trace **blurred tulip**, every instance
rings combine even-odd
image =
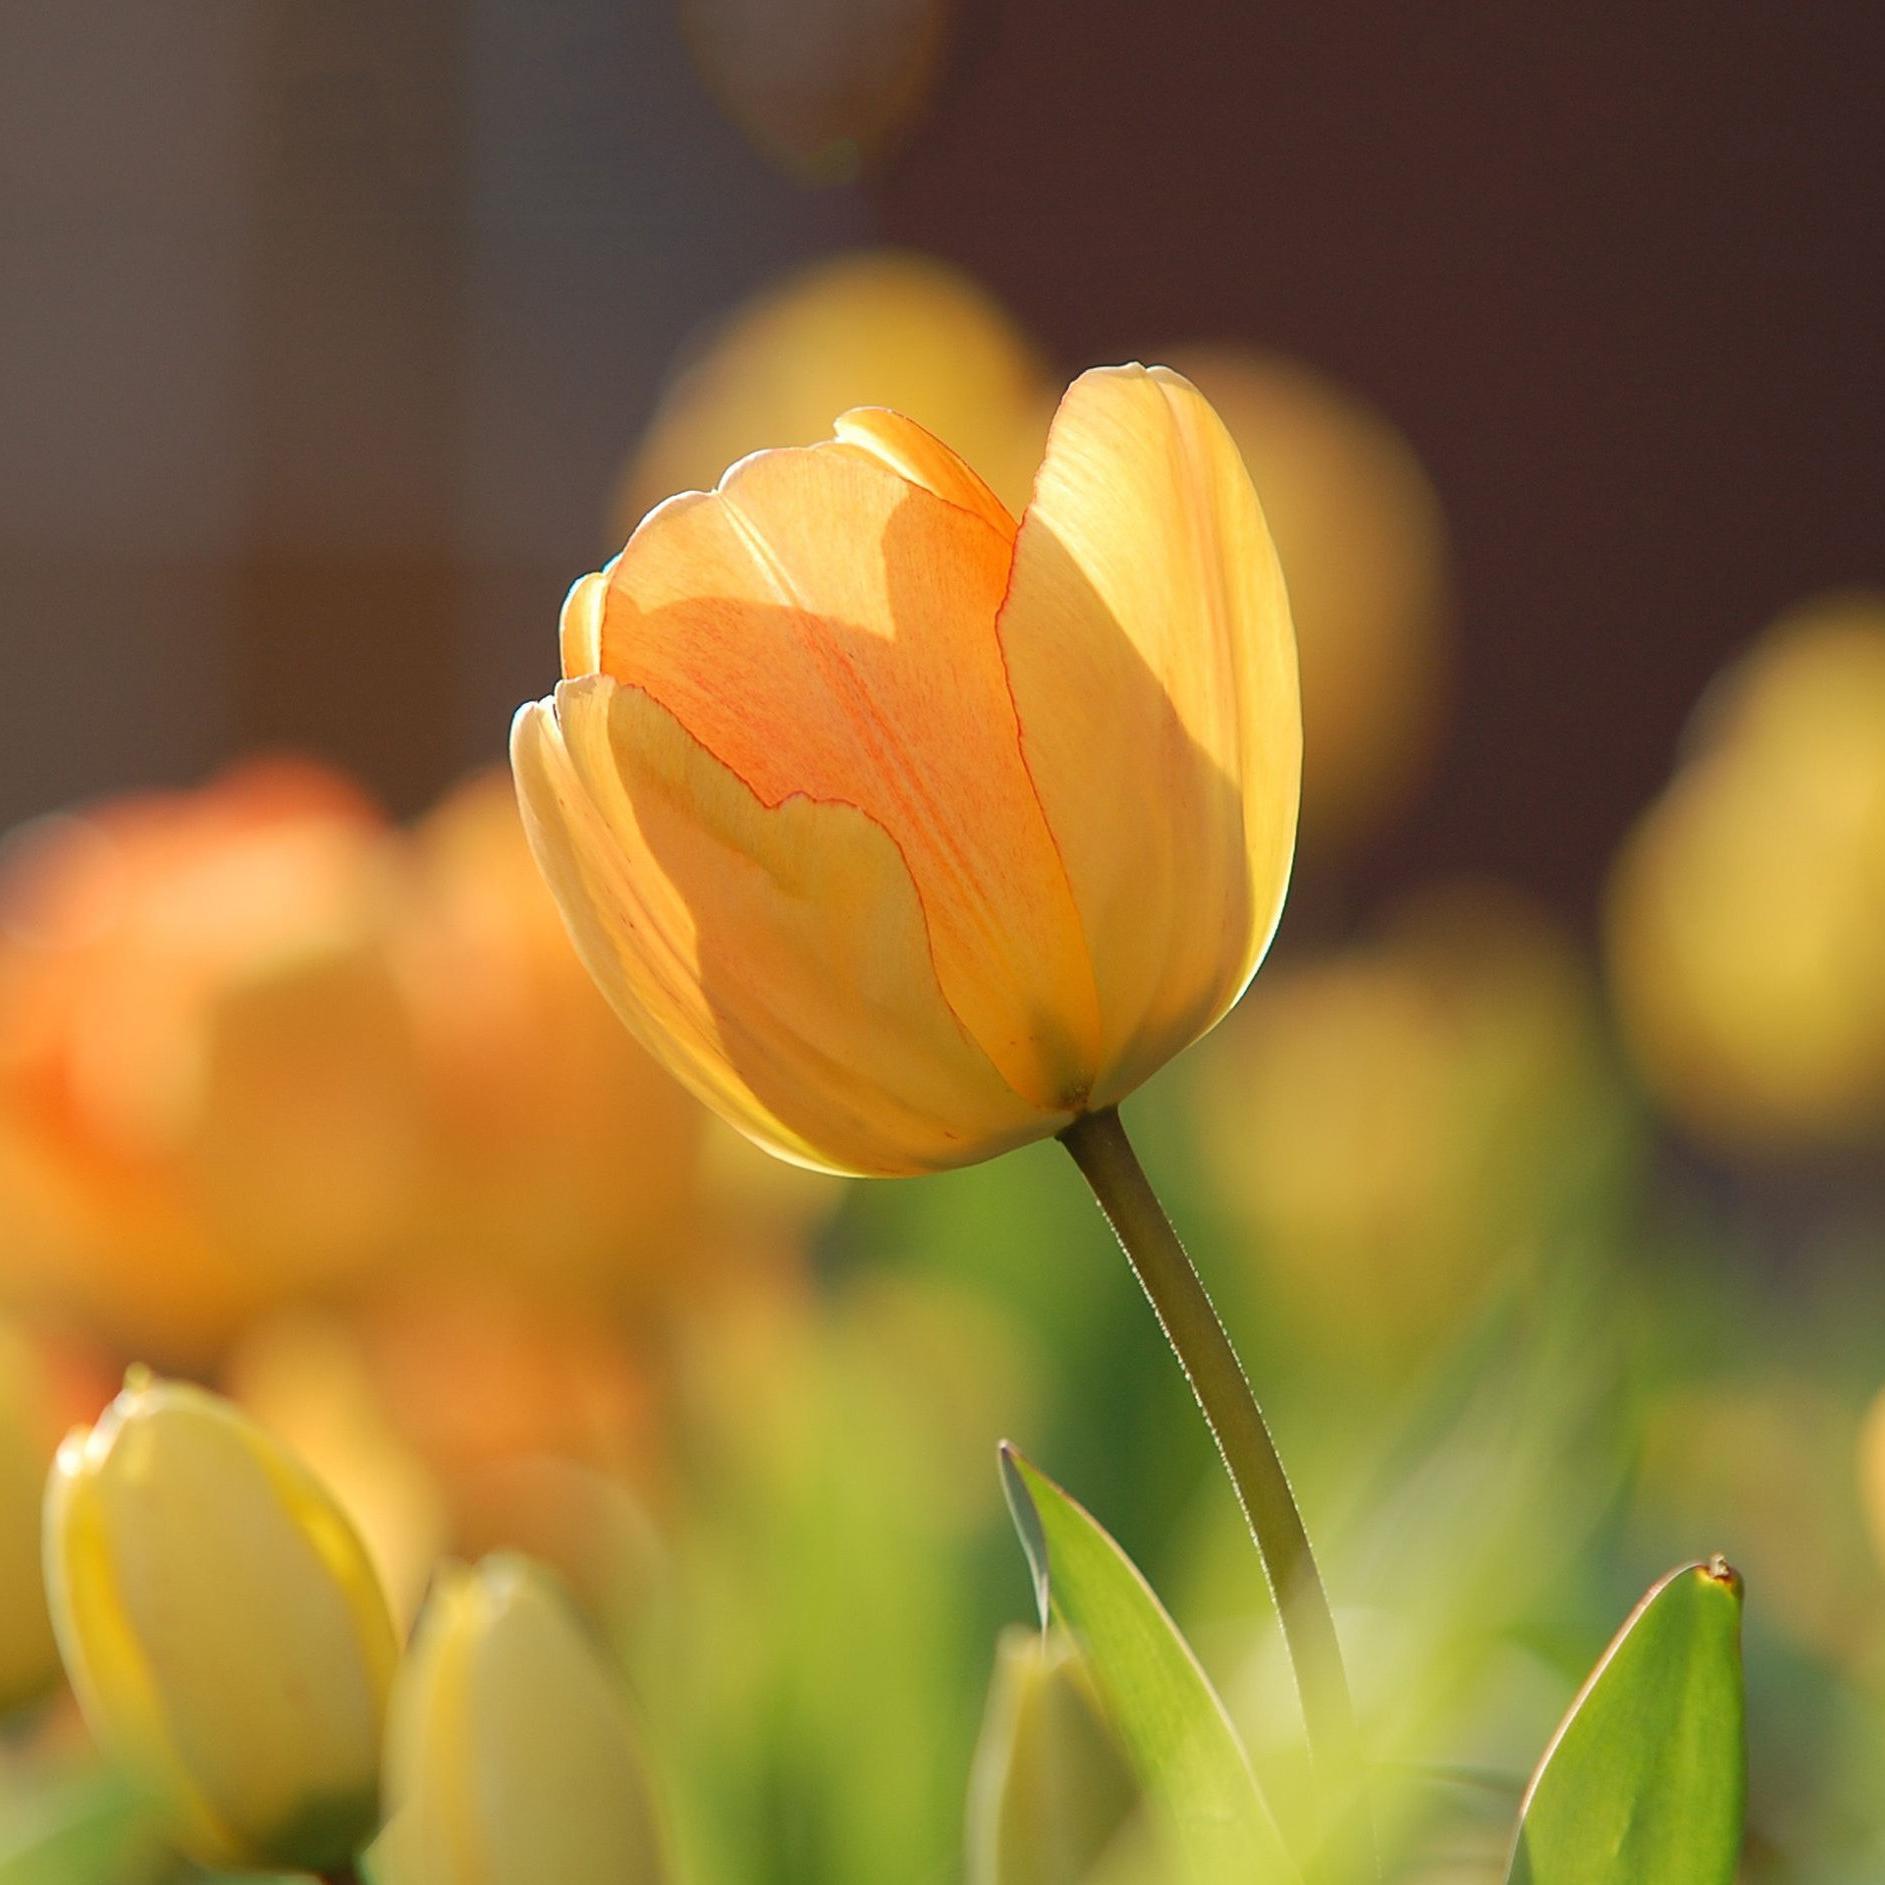
[[[395,1693],[388,1747],[387,1790],[396,1820],[389,1851],[393,1885],[642,1885],[667,1875],[643,1755],[619,1680],[546,1575],[522,1559],[506,1556],[445,1570],[433,1591]]]
[[[967,1846],[969,1885],[1091,1885],[1139,1799],[1135,1780],[1101,1712],[1078,1653],[1063,1635],[1015,1625],[1002,1635],[971,1781]]]
[[[336,1287],[390,1249],[408,1206],[417,1153],[416,1069],[402,999],[387,950],[391,865],[379,817],[337,778],[285,763],[241,769],[197,792],[128,799],[29,828],[14,840],[0,882],[0,1202],[11,1288],[75,1302],[128,1348],[175,1357],[207,1353],[261,1306]]]
[[[1398,911],[1378,938],[1325,961],[1277,966],[1210,1056],[1199,1109],[1200,1131],[1227,1198],[1258,1239],[1266,1268],[1292,1303],[1341,1352],[1411,1351],[1469,1311],[1500,1262],[1526,1256],[1605,1142],[1608,1086],[1598,1038],[1595,993],[1573,947],[1539,911],[1510,892],[1466,884],[1424,894]]]
[[[342,1867],[371,1836],[377,1821],[381,1723],[397,1651],[391,1620],[365,1550],[333,1501],[301,1464],[226,1402],[193,1387],[134,1377],[93,1428],[67,1437],[46,1494],[46,1580],[61,1653],[92,1732],[148,1787],[184,1853],[209,1865],[317,1871]]]
[[[1288,608],[1263,519],[1237,451],[1206,402],[1178,375],[1133,366],[1084,374],[1064,397],[1020,528],[964,462],[908,420],[883,410],[847,414],[823,446],[764,452],[733,468],[713,494],[681,497],[655,511],[607,571],[578,583],[563,611],[564,684],[517,717],[513,757],[531,840],[586,962],[629,1025],[698,1094],[770,1151],[824,1169],[888,1176],[973,1163],[1113,1104],[1223,1017],[1255,972],[1279,917],[1295,834],[1301,734]]]
[[[1694,754],[1633,834],[1616,865],[1607,912],[1610,967],[1628,1040],[1656,1094],[1687,1130],[1724,1148],[1780,1148],[1846,1143],[1875,1136],[1885,1124],[1885,598],[1830,598],[1782,618],[1705,703]]]
[[[710,487],[726,466],[758,448],[812,444],[827,437],[835,414],[860,405],[884,406],[904,414],[959,452],[1013,511],[1025,505],[1054,407],[1054,388],[1043,360],[1005,312],[974,281],[934,258],[893,250],[866,250],[821,262],[768,288],[736,312],[670,387],[642,444],[627,469],[612,510],[610,539],[620,544],[647,511],[676,491]]]
[[[1179,348],[1170,357],[1219,411],[1259,489],[1287,583],[1299,647],[1305,746],[1304,841],[1309,860],[1324,846],[1343,848],[1385,821],[1419,783],[1436,743],[1447,690],[1451,612],[1447,533],[1437,494],[1408,442],[1382,413],[1305,364],[1236,347]]]
[[[948,0],[804,0],[788,9],[766,0],[680,0],[682,28],[702,74],[720,106],[762,152],[808,183],[847,182],[905,132],[929,98],[944,61],[951,8]]]
[[[514,793],[501,773],[473,780],[445,800],[417,830],[410,873],[405,948],[412,1006],[423,1056],[436,1156],[423,1224],[425,1244],[404,1266],[527,1281],[532,1293],[561,1288],[642,1297],[671,1290],[718,1256],[703,1231],[698,1165],[708,1114],[612,1020],[573,950],[526,845]]]
[[[410,1442],[396,1427],[371,1373],[364,1350],[345,1324],[332,1316],[290,1311],[247,1330],[224,1364],[220,1385],[242,1409],[289,1446],[317,1475],[351,1520],[369,1552],[402,1633],[415,1616],[434,1564],[450,1542],[445,1494]]]

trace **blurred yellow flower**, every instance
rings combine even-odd
[[[1340,848],[1382,823],[1419,783],[1438,737],[1448,682],[1451,604],[1447,532],[1438,497],[1411,446],[1385,416],[1319,371],[1285,357],[1229,346],[1177,347],[1168,357],[1217,408],[1260,490],[1286,580],[1299,647],[1305,744],[1304,857],[1312,865],[1321,846]]]
[[[1595,991],[1575,949],[1546,916],[1512,891],[1463,883],[1424,892],[1395,911],[1378,935],[1325,960],[1277,965],[1203,1063],[1197,1128],[1225,1195],[1260,1245],[1265,1269],[1297,1311],[1340,1352],[1411,1352],[1470,1309],[1501,1263],[1524,1258],[1604,1143],[1608,1085],[1598,1036]]]
[[[61,1653],[90,1727],[150,1791],[184,1854],[214,1866],[320,1871],[341,1866],[370,1838],[377,1822],[382,1719],[398,1648],[385,1602],[363,1546],[331,1498],[297,1460],[226,1402],[191,1386],[133,1378],[92,1429],[75,1431],[61,1447],[45,1501],[46,1582]]]
[[[520,1549],[547,1561],[597,1615],[610,1615],[631,1595],[651,1549],[650,1505],[664,1494],[672,1415],[657,1402],[664,1357],[637,1352],[630,1332],[576,1304],[556,1304],[525,1291],[439,1277],[425,1286],[384,1291],[340,1316],[289,1311],[256,1326],[235,1346],[220,1376],[225,1390],[314,1466],[363,1536],[401,1622],[410,1622],[438,1556]]]
[[[451,1540],[446,1493],[384,1402],[365,1349],[345,1322],[332,1314],[290,1309],[245,1330],[224,1363],[218,1383],[234,1402],[292,1449],[317,1475],[353,1523],[374,1563],[397,1625],[404,1631],[416,1614],[434,1565]]]
[[[672,384],[624,477],[612,509],[610,541],[623,542],[646,511],[678,490],[709,487],[727,465],[758,448],[813,444],[828,435],[834,415],[854,406],[885,406],[905,415],[959,451],[1013,511],[1024,506],[1054,408],[1055,390],[1044,361],[1006,313],[971,279],[937,259],[898,250],[865,250],[824,261],[769,287],[734,314]]]
[[[502,1555],[472,1569],[449,1567],[434,1588],[396,1689],[388,1738],[387,1794],[395,1818],[385,1852],[392,1885],[649,1885],[666,1876],[659,1832],[638,1735],[616,1674],[547,1576],[521,1558]]]
[[[129,1349],[174,1358],[202,1356],[266,1303],[338,1286],[392,1249],[410,1202],[417,1157],[417,1074],[410,1028],[387,948],[392,872],[382,821],[345,783],[314,768],[282,764],[244,768],[195,793],[151,794],[31,827],[11,845],[0,881],[0,1206],[8,1223],[4,1259],[10,1288],[74,1302]]]
[[[1015,1625],[1002,1634],[971,1777],[966,1860],[969,1885],[1092,1885],[1139,1800],[1139,1788],[1104,1717],[1078,1651],[1062,1633]]]
[[[1781,619],[1705,702],[1692,756],[1632,835],[1616,866],[1608,899],[1610,972],[1628,1041],[1657,1096],[1690,1132],[1726,1148],[1796,1147],[1873,1138],[1885,1124],[1885,598],[1854,595],[1824,599]]]
[[[832,441],[747,458],[712,493],[683,495],[654,511],[609,568],[573,589],[562,619],[563,685],[517,717],[512,755],[532,842],[586,963],[627,1023],[699,1096],[780,1156],[829,1170],[891,1175],[969,1164],[1113,1104],[1228,1012],[1256,969],[1279,917],[1294,842],[1301,752],[1294,646],[1280,572],[1242,460],[1209,405],[1177,374],[1135,366],[1087,372],[1065,394],[1021,525],[963,460],[907,419],[881,409],[845,414]]]

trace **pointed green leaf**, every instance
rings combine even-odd
[[[1147,1796],[1169,1821],[1189,1885],[1281,1885],[1298,1879],[1252,1774],[1247,1756],[1217,1694],[1175,1624],[1132,1563],[1090,1513],[1006,1444],[1000,1454],[1005,1491],[1031,1565],[1044,1627],[1052,1616],[1080,1643],[1110,1720]]]
[[[1508,1877],[1509,1885],[1733,1885],[1741,1845],[1746,1781],[1744,1706],[1740,1648],[1741,1581],[1718,1557],[1673,1571],[1648,1592],[1588,1679],[1540,1764],[1526,1795]]]

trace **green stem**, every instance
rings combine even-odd
[[[1359,1734],[1332,1613],[1289,1482],[1252,1389],[1210,1297],[1140,1164],[1115,1108],[1082,1116],[1060,1136],[1096,1196],[1179,1359],[1232,1480],[1269,1580],[1297,1684],[1305,1731],[1328,1832],[1347,1821],[1338,1845],[1368,1875],[1375,1871],[1363,1786]]]
[[[356,1866],[351,1862],[342,1867],[321,1873],[319,1877],[323,1885],[361,1885],[361,1878]]]

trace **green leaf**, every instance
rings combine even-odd
[[[113,1771],[100,1769],[32,1780],[30,1795],[0,1801],[0,1885],[152,1885],[172,1867],[147,1813],[128,1784]]]
[[[1043,1625],[1056,1619],[1079,1643],[1112,1724],[1146,1794],[1171,1826],[1186,1885],[1266,1885],[1299,1879],[1253,1776],[1245,1751],[1216,1692],[1172,1620],[1140,1573],[1103,1528],[1064,1491],[1004,1443],[1000,1455],[1005,1492],[1032,1569]]]
[[[1649,1591],[1589,1677],[1534,1775],[1520,1819],[1507,1885],[1733,1885],[1741,1845],[1746,1783],[1744,1704],[1740,1646],[1742,1582],[1724,1560],[1679,1567]]]

